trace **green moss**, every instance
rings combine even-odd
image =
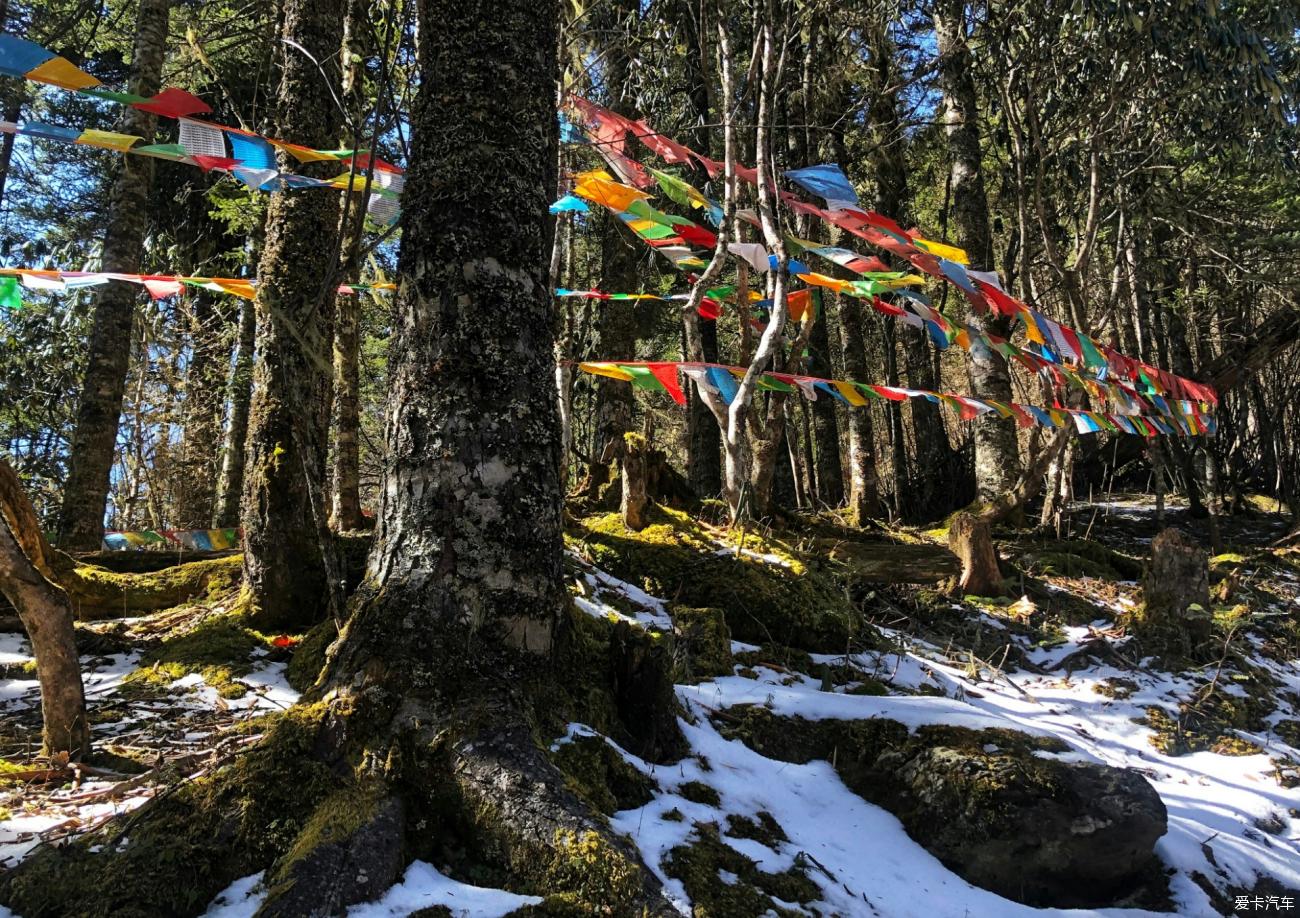
[[[0,679],[9,680],[32,680],[37,678],[37,668],[35,659],[27,661],[11,663],[0,665]]]
[[[247,692],[247,687],[236,680],[251,671],[251,654],[259,647],[270,649],[272,645],[267,637],[249,628],[245,613],[235,611],[206,617],[190,630],[166,638],[162,644],[146,653],[140,667],[124,679],[125,686],[144,685],[162,688],[187,675],[197,673],[224,698],[239,698]]]
[[[716,808],[720,806],[720,797],[717,791],[708,785],[698,781],[689,781],[680,786],[679,791],[680,796],[689,801]]]
[[[541,888],[554,891],[547,899],[553,911],[546,914],[573,915],[623,915],[640,892],[642,877],[641,868],[596,832],[579,833],[555,830],[555,858],[546,873]]]
[[[1178,756],[1208,750],[1226,756],[1242,756],[1258,754],[1263,750],[1255,743],[1243,739],[1236,733],[1238,729],[1258,730],[1263,726],[1259,709],[1244,699],[1218,692],[1197,706],[1181,703],[1177,718],[1163,707],[1153,706],[1146,708],[1143,722],[1154,731],[1149,740],[1150,744],[1165,755]]]
[[[324,665],[326,652],[337,636],[337,628],[332,618],[328,618],[312,628],[295,647],[286,671],[286,679],[296,691],[305,692],[314,685]]]
[[[674,822],[681,822],[684,820],[684,816],[678,808],[674,807],[661,814],[661,819],[665,821]]]
[[[732,814],[727,817],[727,829],[725,834],[732,837],[754,840],[776,851],[781,843],[788,841],[788,837],[774,817],[766,811],[759,811],[754,818]]]
[[[578,524],[571,533],[572,542],[595,565],[617,577],[637,584],[653,595],[670,597],[683,606],[721,608],[733,638],[753,643],[777,642],[816,650],[843,651],[852,640],[874,642],[874,633],[867,629],[838,580],[786,544],[752,535],[730,537],[750,551],[778,556],[789,566],[769,563],[744,555],[719,554],[721,534],[707,532],[686,513],[656,506],[649,511],[650,525],[638,533],[627,532],[617,514],[589,517]]]
[[[60,574],[60,581],[67,591],[79,618],[100,618],[132,615],[172,607],[199,600],[213,600],[228,595],[237,588],[242,578],[242,556],[236,556],[179,564],[154,572],[138,574],[118,573],[90,565],[78,564]]]
[[[1141,561],[1096,542],[1078,539],[1048,541],[1025,557],[1025,569],[1040,575],[1074,578],[1090,578],[1114,581],[1140,579],[1143,567]]]
[[[807,875],[801,861],[781,874],[761,871],[754,861],[729,846],[721,839],[716,824],[696,822],[692,839],[687,844],[676,846],[668,852],[663,865],[666,874],[681,881],[693,903],[695,918],[757,918],[764,915],[793,916],[797,913],[779,906],[774,900],[807,904],[821,897],[821,890]],[[737,878],[735,883],[724,882],[719,871],[726,871]]]
[[[580,735],[560,745],[551,758],[564,774],[574,792],[601,812],[611,815],[618,811],[643,806],[651,800],[658,785],[630,764],[600,736]]]
[[[282,885],[291,881],[291,873],[294,866],[308,857],[319,847],[344,841],[373,818],[380,802],[384,796],[384,787],[380,781],[369,781],[359,784],[348,783],[328,795],[317,805],[288,849],[277,861],[274,867],[267,875],[266,884],[269,890],[268,900],[274,898]]]

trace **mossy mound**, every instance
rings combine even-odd
[[[1274,708],[1271,692],[1261,681],[1244,697],[1217,690],[1199,702],[1181,702],[1177,716],[1160,706],[1147,707],[1143,722],[1155,732],[1148,738],[1151,745],[1165,755],[1178,756],[1204,751],[1230,756],[1254,755],[1263,751],[1257,744],[1241,737],[1237,731],[1262,732],[1267,728],[1264,719]]]
[[[746,535],[742,552],[719,542],[721,537],[707,532],[687,514],[655,505],[647,512],[651,524],[638,533],[626,529],[617,513],[589,517],[575,524],[570,534],[575,545],[596,566],[653,594],[692,608],[713,607],[722,609],[733,638],[752,643],[778,642],[817,651],[842,652],[852,644],[875,645],[875,633],[865,625],[838,578],[820,567],[820,560],[805,559],[784,544]],[[753,557],[746,552],[774,556],[771,560]]]
[[[637,808],[651,801],[658,785],[630,764],[600,736],[579,735],[561,744],[551,758],[565,775],[575,793],[601,812],[609,816],[621,810]]]
[[[1053,540],[1030,550],[1023,559],[1023,566],[1033,573],[1040,575],[1074,578],[1090,578],[1114,581],[1136,581],[1142,576],[1143,565],[1140,560],[1126,555],[1100,543],[1081,539]]]
[[[817,900],[821,895],[820,889],[808,876],[800,858],[791,869],[778,873],[768,873],[758,868],[755,862],[728,845],[720,838],[718,826],[712,823],[695,823],[692,839],[687,844],[676,846],[668,852],[663,867],[666,874],[681,881],[693,903],[695,918],[755,918],[766,915],[791,916],[802,914],[780,906],[776,901],[802,904]],[[733,876],[724,880],[723,871]]]
[[[159,915],[200,914],[215,895],[236,879],[271,865],[281,852],[291,850],[321,800],[350,786],[349,782],[309,754],[319,732],[321,708],[302,707],[263,719],[247,727],[265,729],[265,737],[223,769],[188,782],[148,806],[148,819],[119,819],[62,847],[44,846],[0,880],[0,901],[27,918],[61,918],[73,914],[87,918],[152,918]]]
[[[206,616],[193,626],[166,638],[159,644],[146,652],[139,668],[124,679],[125,686],[142,686],[165,687],[189,674],[198,674],[224,698],[241,698],[248,690],[237,678],[251,672],[254,651],[260,648],[269,652],[274,649],[270,638],[249,627],[245,612],[238,610]]]
[[[132,616],[173,607],[200,600],[213,600],[224,596],[236,589],[242,577],[242,554],[228,557],[185,563],[146,573],[118,573],[87,564],[77,564],[58,572],[59,580],[71,599],[75,615],[81,620]]]

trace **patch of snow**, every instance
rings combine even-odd
[[[408,868],[401,883],[391,887],[380,901],[352,906],[347,913],[348,918],[391,918],[408,915],[417,910],[439,905],[447,907],[456,918],[498,918],[525,906],[541,904],[542,897],[521,895],[502,890],[472,886],[447,877],[426,862],[414,861]]]
[[[260,872],[237,880],[215,897],[201,918],[252,918],[267,894],[260,886],[264,874]]]

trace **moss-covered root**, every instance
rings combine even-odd
[[[266,730],[265,737],[225,768],[185,784],[132,816],[119,819],[65,847],[42,847],[0,880],[0,902],[27,918],[62,918],[71,914],[87,918],[152,918],[159,915],[191,915],[200,913],[216,894],[236,879],[267,867],[301,835],[321,801],[346,788],[349,783],[313,756],[323,712],[320,708],[300,708],[257,723]]]
[[[545,755],[524,726],[507,726],[473,732],[452,743],[448,751],[453,785],[459,800],[458,808],[481,859],[504,866],[523,888],[548,895],[548,911],[554,914],[592,914],[668,916],[677,914],[654,873],[645,866],[633,844],[611,830],[603,817],[568,790],[565,777]]]

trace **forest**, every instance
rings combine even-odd
[[[693,916],[700,918],[1235,915],[1291,911],[1300,901],[1300,59],[1300,6],[1253,0],[0,0],[0,918]]]

